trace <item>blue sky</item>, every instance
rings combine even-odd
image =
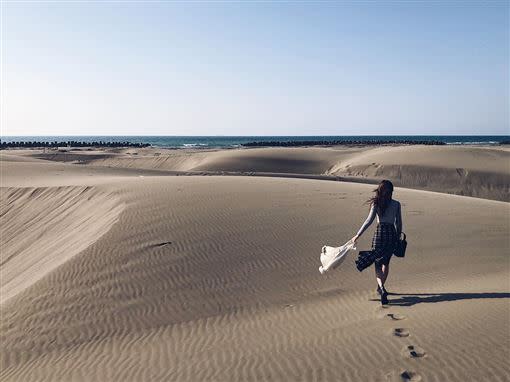
[[[230,135],[509,134],[510,126],[509,2],[452,2],[339,2],[335,3],[177,2],[115,2],[34,3],[4,2],[2,12],[3,94],[2,135]]]

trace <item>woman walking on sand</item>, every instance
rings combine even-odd
[[[374,262],[376,279],[378,284],[377,291],[380,295],[381,299],[381,304],[387,304],[387,297],[388,293],[384,286],[389,273],[389,265],[391,257],[396,247],[397,241],[401,234],[402,230],[401,204],[392,198],[393,188],[393,184],[388,180],[383,180],[374,191],[375,195],[366,202],[371,204],[370,211],[367,218],[357,233],[351,240],[355,243],[363,233],[372,223],[377,216],[377,227],[372,242],[372,251],[361,251],[357,262],[357,266],[360,271]]]

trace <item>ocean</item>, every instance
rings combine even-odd
[[[99,141],[108,142],[118,142],[141,143],[148,144],[155,147],[168,148],[233,148],[238,147],[242,144],[253,142],[265,142],[322,141],[346,140],[359,141],[387,140],[404,141],[441,141],[447,144],[453,145],[474,144],[498,144],[503,141],[510,141],[510,135],[484,136],[479,135],[473,136],[466,135],[464,136],[442,135],[430,136],[396,136],[366,135],[364,136],[2,136],[0,140],[4,142],[23,141],[52,142],[56,141],[61,142],[66,142],[71,140],[83,142],[95,142]]]

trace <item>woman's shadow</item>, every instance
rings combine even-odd
[[[494,292],[492,293],[422,293],[418,294],[402,293],[389,293],[389,299],[388,305],[401,306],[410,306],[421,303],[431,303],[462,300],[477,299],[491,299],[510,298],[510,293],[500,292]],[[391,296],[398,296],[397,299],[390,297]]]

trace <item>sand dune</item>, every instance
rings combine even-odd
[[[250,177],[173,177],[103,168],[37,161],[28,166],[14,160],[3,173],[2,196],[2,262],[7,249],[19,263],[3,263],[0,271],[26,283],[1,305],[2,381],[37,380],[172,380],[179,381],[340,380],[344,381],[420,379],[427,381],[506,380],[510,377],[509,287],[508,242],[510,203],[398,188],[395,195],[404,206],[404,224],[410,243],[408,258],[392,260],[392,274],[387,288],[395,293],[387,310],[375,300],[373,271],[356,272],[353,255],[339,269],[322,277],[318,271],[319,248],[324,244],[339,245],[352,236],[368,212],[363,203],[370,195],[372,185],[312,180]],[[22,264],[45,260],[49,266],[29,273]],[[371,229],[360,241],[358,248],[369,248]],[[30,188],[26,188],[27,172],[34,175]],[[23,239],[34,231],[31,241]],[[26,249],[21,243],[33,243]]]
[[[189,150],[133,149],[98,152],[77,151],[66,153],[36,153],[35,157],[56,161],[63,161],[100,166],[123,168],[151,169],[188,172],[229,172],[245,174],[272,173],[327,175],[349,177],[354,179],[375,181],[386,178],[392,180],[397,186],[505,201],[510,201],[510,152],[508,148],[496,146],[382,146],[384,147],[286,148],[267,148],[220,150]]]
[[[0,304],[47,274],[95,242],[116,220],[122,209],[122,205],[115,196],[91,187],[82,187],[58,187],[10,188],[3,189],[0,198],[0,208],[2,212],[2,236],[1,240],[2,254],[1,266],[2,274],[0,285],[2,291]]]
[[[390,179],[396,184],[402,186],[505,201],[510,201],[510,153],[507,149],[498,147],[424,146],[402,146],[387,148],[376,148],[356,155],[338,164],[329,170],[329,174],[337,174]]]
[[[25,153],[34,157],[54,161],[62,161],[116,167],[153,169],[183,171],[208,171],[269,172],[315,174],[320,174],[337,162],[339,157],[345,157],[352,153],[360,152],[364,149],[347,148],[340,150],[333,150],[321,148],[264,148],[220,150],[180,150],[150,149],[129,149],[113,152],[107,150],[100,152],[72,151],[68,153],[56,152],[36,153],[26,150]]]

